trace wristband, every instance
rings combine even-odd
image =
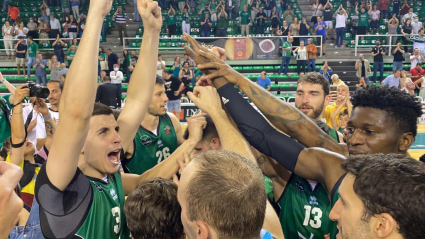
[[[44,121],[45,120],[48,120],[52,118],[50,113],[48,116],[43,116]]]
[[[23,103],[21,102],[18,103],[12,106],[12,108],[13,108]]]
[[[2,85],[5,80],[5,78],[1,78],[3,79],[0,81],[0,82]]]

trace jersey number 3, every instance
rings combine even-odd
[[[112,214],[115,219],[115,220],[117,224],[117,225],[114,226],[114,231],[117,235],[120,231],[120,209],[119,207],[115,207],[111,209]]]
[[[321,227],[321,223],[322,212],[320,208],[314,207],[312,208],[311,206],[307,205],[305,205],[304,208],[306,210],[305,213],[305,218],[303,224],[304,226],[308,226],[309,225],[314,228],[317,229]],[[315,216],[312,218],[314,219],[310,219],[311,215]]]
[[[164,147],[161,152],[161,150],[160,150],[156,152],[156,156],[158,159],[157,163],[159,164],[160,162],[164,160],[170,156],[170,151],[168,147]]]

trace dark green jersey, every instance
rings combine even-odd
[[[368,26],[369,22],[369,13],[365,12],[366,13],[359,13],[358,15],[359,17],[358,26]]]
[[[293,173],[290,178],[281,197],[278,202],[281,209],[279,217],[285,237],[285,238],[298,239],[324,238],[324,235],[328,234],[330,221],[329,217],[330,207],[330,201],[325,187],[319,183],[313,190],[309,182]]]
[[[156,135],[140,126],[133,141],[134,151],[132,158],[128,159],[123,159],[122,162],[126,172],[128,172],[141,175],[146,171],[152,168],[171,155],[178,147],[177,136],[171,120],[168,114],[159,117],[159,122]]]
[[[267,196],[271,201],[275,201],[274,200],[273,185],[272,180],[268,177],[264,175],[263,174],[263,178],[265,183],[265,188]]]
[[[339,143],[340,139],[339,141],[339,136],[337,132],[337,131],[332,128],[329,128],[329,134],[335,141]]]
[[[124,207],[125,197],[120,174],[116,173],[107,179],[110,181],[107,183],[101,180],[89,178],[88,179],[92,188],[93,198],[89,212],[84,222],[75,235],[85,239],[100,238],[115,238],[120,239],[129,238],[130,233],[127,227],[126,218],[124,212]]]
[[[341,183],[345,176],[344,174],[337,182],[332,190],[331,195],[331,206],[333,207],[339,199],[338,190],[339,192],[339,187]],[[330,226],[330,238],[332,239],[336,239],[336,235],[337,235],[339,231],[337,227],[337,222],[335,221],[331,221]]]

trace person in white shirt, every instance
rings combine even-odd
[[[119,66],[118,64],[114,64],[113,67],[114,67],[113,71],[110,72],[110,75],[111,83],[117,86],[119,94],[118,105],[118,109],[122,108],[121,107],[122,91],[122,82],[124,78],[123,74],[120,70],[119,72]]]
[[[50,25],[51,31],[49,33],[49,38],[55,38],[56,40],[57,36],[61,33],[61,25],[58,19],[57,20],[53,14],[51,14],[50,17]]]
[[[162,76],[163,69],[164,71],[165,69],[165,61],[162,60],[162,58],[161,54],[158,54],[157,65],[157,75]]]
[[[414,50],[414,54],[410,56],[411,64],[411,68],[409,69],[413,69],[415,68],[417,64],[422,64],[422,62],[425,62],[425,59],[421,52],[418,48],[415,48]]]
[[[419,17],[417,16],[415,16],[415,17],[411,24],[412,28],[413,34],[419,34],[419,32],[423,27],[423,23],[419,21]]]
[[[414,13],[413,12],[413,8],[409,8],[409,12],[404,15],[402,19],[402,24],[409,19],[413,22],[414,18],[418,15]]]
[[[43,119],[41,115],[33,108],[33,104],[36,98],[37,97],[30,97],[31,104],[23,108],[23,116],[24,122],[27,127],[27,140],[31,142],[35,149],[35,153],[39,152],[38,151],[36,146],[37,144],[37,126],[39,126],[38,121],[43,122]],[[29,116],[31,116],[31,120],[30,118],[28,123],[27,121]]]
[[[346,23],[348,16],[347,12],[346,11],[341,4],[338,10],[337,9],[336,22],[336,37],[335,46],[338,47],[343,47],[343,40],[346,29]]]

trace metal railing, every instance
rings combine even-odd
[[[0,52],[11,51],[15,52],[14,46],[18,43],[16,42],[20,39],[11,39],[13,40],[7,39],[0,39],[0,43],[2,40],[3,42],[8,41],[12,41],[13,47],[12,49],[8,49],[4,48],[5,49],[0,49]],[[48,41],[50,45],[54,40],[55,42],[56,38],[38,38],[32,40],[36,42],[44,41]],[[52,51],[55,49],[53,48],[40,48],[39,46],[39,50],[43,50]],[[74,39],[72,38],[59,38],[63,41],[71,41]],[[26,37],[24,40],[26,45],[27,44],[28,44]],[[82,38],[77,38],[75,39],[79,40]],[[6,47],[5,43],[4,46]],[[40,44],[41,43],[37,44],[40,45]]]
[[[388,56],[392,56],[391,51],[392,47],[397,45],[397,42],[392,42],[394,36],[395,37],[404,37],[404,35],[402,34],[390,34],[392,35],[386,34],[381,34],[379,35],[356,35],[355,38],[355,56],[357,56],[358,50],[358,48],[362,48],[373,47],[377,45],[360,45],[359,43],[359,39],[360,37],[375,38],[386,37],[388,40],[388,44],[382,45],[381,43],[380,46],[385,47],[389,47],[390,51],[388,51]],[[414,36],[418,36],[418,34],[408,34],[406,35]],[[412,46],[410,45],[403,45],[402,43],[402,47],[407,46]]]
[[[270,38],[286,39],[289,37],[287,36],[253,36],[249,37],[241,36],[234,36],[230,37],[192,37],[195,39],[222,39],[243,38],[257,38],[272,39]],[[136,39],[142,41],[142,37],[124,37],[123,40],[123,50],[137,50],[141,48],[139,47],[134,47],[126,46],[126,40],[127,40],[131,41]],[[321,38],[321,42],[323,43],[323,36],[319,35],[310,35],[306,36],[293,36],[291,37],[298,38],[313,38],[313,39],[317,38]],[[163,39],[171,40],[172,39],[181,39],[182,37],[183,36],[179,36],[175,37],[170,37],[164,38],[166,37],[161,37],[160,40]],[[316,47],[320,49],[320,56],[324,55],[323,54],[323,49],[321,45],[316,45]],[[183,52],[184,48],[182,47],[173,47],[172,49],[182,50]],[[159,47],[159,49],[170,49],[170,47]],[[298,46],[294,46],[292,48],[294,49]]]

